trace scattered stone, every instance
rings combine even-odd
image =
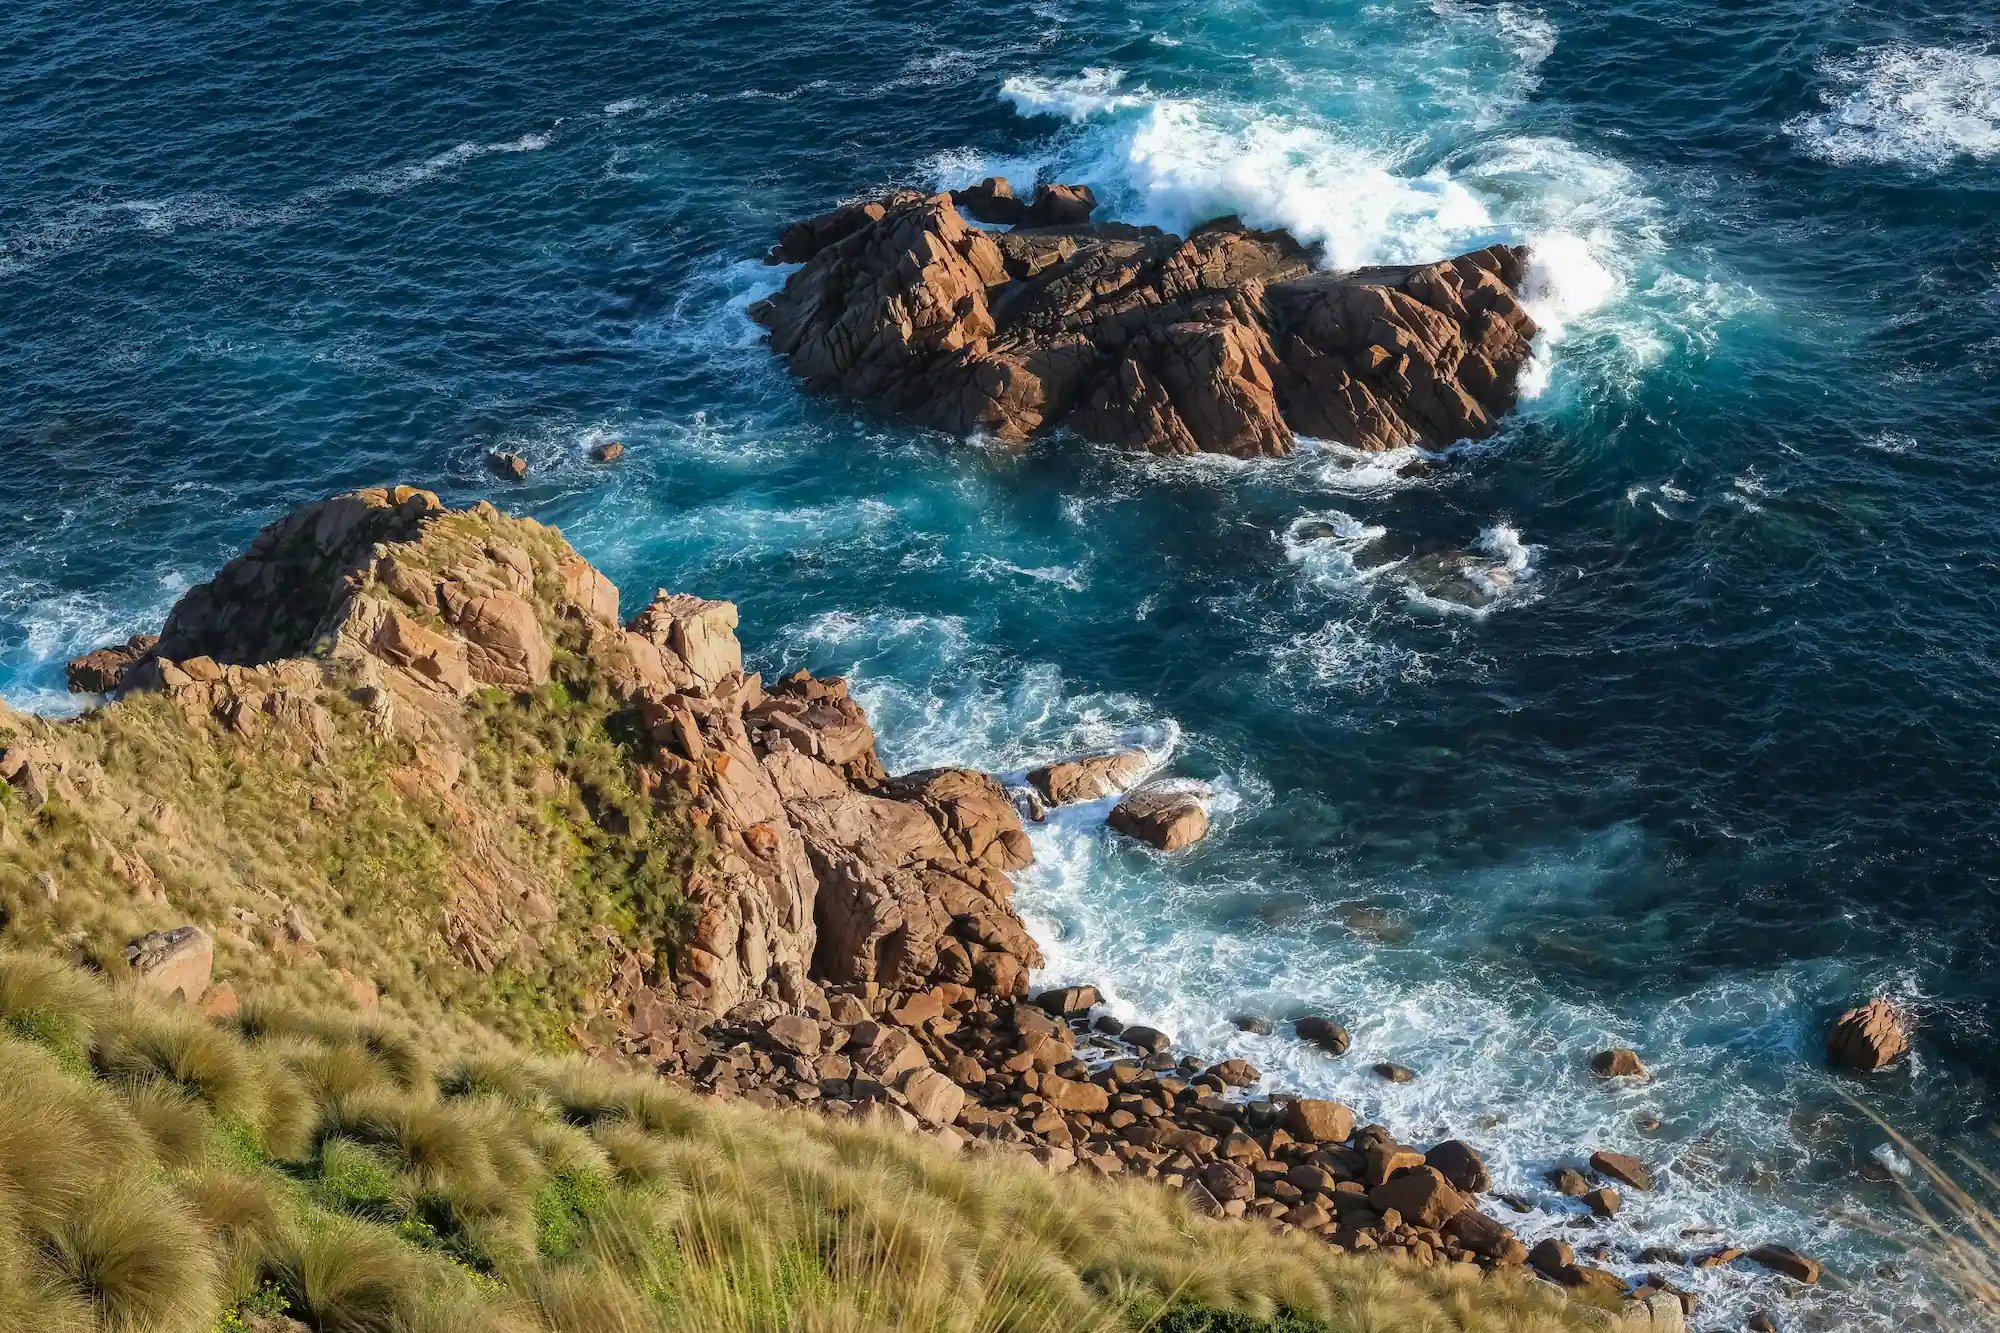
[[[1701,1268],[1711,1268],[1725,1266],[1746,1255],[1746,1250],[1734,1247],[1723,1247],[1700,1257],[1695,1262],[1695,1266]]]
[[[1636,1052],[1626,1048],[1614,1048],[1596,1053],[1590,1061],[1592,1072],[1601,1078],[1628,1078],[1649,1079],[1649,1071]]]
[[[925,1122],[938,1126],[951,1126],[958,1117],[966,1102],[965,1092],[949,1078],[933,1069],[926,1067],[912,1071],[904,1080],[900,1089],[912,1112]]]
[[[1647,1191],[1653,1187],[1654,1179],[1652,1173],[1643,1163],[1628,1155],[1606,1151],[1594,1152],[1589,1163],[1592,1170],[1641,1191]]]
[[[591,459],[598,463],[612,463],[622,457],[626,447],[620,442],[612,441],[598,444],[593,447],[590,454]]]
[[[1822,1269],[1819,1263],[1786,1246],[1773,1244],[1755,1247],[1746,1256],[1752,1261],[1772,1271],[1780,1273],[1804,1284],[1815,1284],[1820,1280]]]
[[[1274,1026],[1270,1019],[1257,1015],[1241,1014],[1232,1017],[1230,1021],[1239,1031],[1262,1036],[1273,1035]]]
[[[1392,1083],[1403,1084],[1413,1081],[1416,1076],[1414,1071],[1404,1066],[1388,1062],[1380,1062],[1371,1066],[1372,1071],[1380,1077]]]
[[[1152,1054],[1164,1052],[1172,1045],[1171,1038],[1165,1033],[1155,1028],[1142,1025],[1131,1025],[1123,1028],[1119,1035],[1128,1043]]]
[[[199,1008],[205,1016],[220,1020],[228,1020],[237,1017],[239,1010],[239,1001],[232,984],[226,981],[213,984],[200,1001]]]
[[[487,455],[488,468],[497,475],[510,480],[522,480],[527,476],[528,464],[520,454],[495,450]]]
[[[1115,830],[1166,851],[1178,850],[1202,839],[1208,831],[1209,819],[1201,796],[1177,787],[1150,784],[1125,797],[1110,813],[1107,822]]]
[[[1216,1078],[1229,1087],[1248,1087],[1260,1082],[1261,1073],[1246,1061],[1232,1058],[1212,1066],[1205,1072],[1205,1076]]]
[[[1311,1043],[1329,1055],[1338,1056],[1345,1054],[1351,1046],[1351,1036],[1345,1028],[1328,1018],[1316,1016],[1308,1016],[1297,1020],[1294,1025],[1295,1032],[1299,1038]]]
[[[1654,1133],[1661,1129],[1663,1122],[1657,1114],[1644,1112],[1635,1117],[1635,1127],[1644,1133]]]
[[[1865,1072],[1886,1067],[1908,1051],[1907,1031],[1902,1017],[1886,999],[1878,997],[1841,1015],[1830,1031],[1827,1048],[1829,1061],[1837,1067]]]
[[[191,1003],[198,1002],[208,989],[212,976],[214,950],[212,937],[199,926],[185,925],[165,932],[151,932],[135,940],[125,951],[125,957],[141,989],[165,996],[177,996]]]
[[[1048,805],[1055,806],[1097,800],[1126,792],[1144,776],[1151,764],[1151,758],[1144,751],[1128,750],[1110,754],[1091,756],[1035,769],[1026,773],[1026,779]]]
[[[1622,1204],[1622,1199],[1617,1189],[1607,1186],[1592,1190],[1583,1196],[1583,1201],[1595,1216],[1606,1219],[1614,1218],[1618,1213]]]

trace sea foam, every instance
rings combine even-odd
[[[1900,164],[1939,171],[1962,157],[1986,161],[2000,156],[2000,56],[1985,49],[1891,45],[1864,48],[1849,56],[1822,61],[1824,111],[1797,116],[1783,127],[1813,155],[1835,164]]]

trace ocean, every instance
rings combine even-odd
[[[655,3],[156,3],[99,10],[21,0],[0,43],[0,531],[0,692],[14,705],[61,713],[65,658],[159,624],[172,602],[293,505],[351,486],[405,481],[552,521],[638,605],[658,586],[736,600],[756,666],[850,674],[896,767],[959,763],[1003,771],[1128,743],[1216,792],[1209,840],[1171,857],[1111,837],[1100,805],[1063,810],[1039,828],[1019,899],[1060,980],[1096,981],[1118,1013],[1344,1101],[1412,1138],[1462,1136],[1491,1149],[1499,1186],[1531,1201],[1520,1232],[1604,1239],[1627,1274],[1640,1247],[1779,1241],[1826,1259],[1836,1276],[1796,1301],[1753,1272],[1696,1273],[1699,1327],[1773,1308],[1785,1328],[1906,1324],[1934,1295],[1865,1223],[1894,1209],[1893,1158],[1850,1094],[1938,1152],[1991,1147],[2000,1042],[2000,17],[1980,5],[1422,0],[978,0],[960,5]],[[1020,453],[884,423],[799,394],[743,312],[784,278],[760,259],[780,224],[892,185],[947,189],[992,174],[1094,186],[1103,216],[1179,228],[1228,211],[1322,244],[1329,266],[1436,259],[1502,240],[1533,246],[1530,305],[1543,329],[1520,409],[1497,438],[1433,455],[1370,456],[1314,440],[1288,460],[1147,459],[1057,440]],[[1666,1178],[1606,1227],[1579,1232],[1540,1175],[1602,1146],[1636,1153]],[[1843,1007],[1882,992],[1918,1016],[1915,1058],[1867,1080],[1824,1069],[1824,1030]],[[1231,1026],[1237,1013],[1332,1013],[1355,1032],[1343,1060]],[[1476,611],[1435,595],[1420,557],[1462,552],[1494,599]],[[1656,1076],[1635,1088],[1595,1085],[1583,1061],[1611,1043],[1638,1047]],[[528,459],[525,484],[486,471],[494,448]],[[1418,1072],[1402,1086],[1368,1072],[1381,1059]]]

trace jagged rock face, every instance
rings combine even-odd
[[[147,661],[121,672],[125,688],[161,689],[187,712],[246,736],[274,717],[311,743],[329,736],[328,687],[342,689],[415,747],[422,779],[447,795],[470,752],[464,701],[480,689],[527,690],[549,682],[558,651],[584,656],[647,738],[631,787],[686,809],[715,845],[686,885],[694,922],[684,938],[660,942],[665,966],[635,960],[611,985],[635,1034],[668,1040],[686,1010],[716,1015],[752,998],[823,1012],[819,980],[914,987],[955,981],[1013,994],[1042,958],[1011,907],[1009,872],[1031,861],[1028,841],[1003,787],[987,775],[951,769],[888,778],[867,718],[841,681],[799,673],[767,691],[757,673],[745,674],[734,604],[665,591],[621,625],[617,589],[551,530],[483,506],[451,512],[427,492],[398,488],[361,491],[315,504],[263,529],[249,552],[181,601]],[[535,942],[550,924],[545,900],[481,866],[461,865],[445,929],[460,953],[484,971]],[[28,756],[11,766],[42,782]]]
[[[772,259],[803,264],[780,293],[750,310],[770,331],[770,344],[811,391],[844,397],[941,429],[1020,442],[1060,425],[1086,438],[1161,454],[1221,452],[1244,456],[1286,454],[1297,432],[1372,450],[1485,437],[1511,405],[1536,327],[1516,297],[1526,269],[1526,249],[1500,245],[1440,263],[1335,274],[1313,271],[1313,254],[1284,231],[1254,232],[1230,217],[1206,225],[1187,238],[1118,223],[1032,225],[1046,216],[1088,217],[1088,191],[1023,205],[996,179],[961,195],[984,216],[1021,218],[1017,231],[990,234],[966,222],[950,196],[897,193],[785,228]]]

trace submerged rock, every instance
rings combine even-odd
[[[1589,1062],[1592,1072],[1602,1078],[1613,1078],[1628,1077],[1643,1079],[1650,1077],[1647,1068],[1635,1051],[1625,1048],[1613,1048],[1596,1053]]]
[[[897,192],[785,227],[770,259],[805,266],[749,313],[770,331],[770,344],[811,392],[842,396],[938,429],[1020,443],[1060,426],[1084,438],[1153,453],[1223,452],[1240,456],[1288,454],[1297,432],[1372,451],[1489,436],[1511,406],[1536,326],[1517,299],[1528,256],[1522,247],[1497,246],[1442,262],[1335,274],[1315,270],[1316,254],[1284,231],[1253,231],[1233,217],[1212,220],[1183,238],[1153,228],[1089,221],[1096,201],[1086,185],[1046,185],[1024,206],[1003,179],[992,178],[952,196]],[[1017,226],[1011,233],[989,233],[968,222],[960,209],[981,220]]]

